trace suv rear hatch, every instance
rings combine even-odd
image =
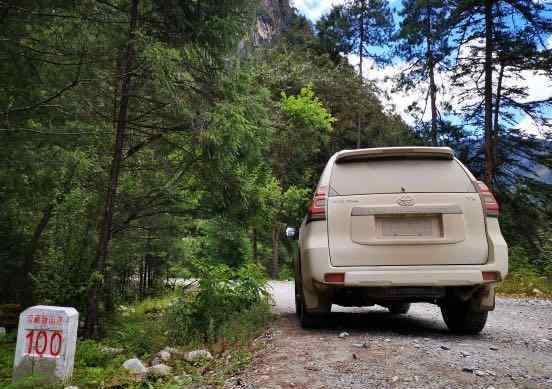
[[[390,148],[344,151],[337,155],[330,179],[327,219],[331,262],[333,266],[443,265],[464,264],[481,264],[486,262],[488,251],[484,215],[481,199],[470,177],[448,148]]]

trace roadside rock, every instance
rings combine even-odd
[[[150,365],[151,366],[157,365],[163,363],[163,361],[158,357],[156,356],[151,360]]]
[[[348,332],[341,332],[338,337],[340,338],[344,338],[350,336]]]
[[[171,374],[172,367],[171,369],[171,367],[164,364],[156,364],[158,365],[151,366],[148,370],[148,375],[156,377],[165,377]]]
[[[236,386],[240,386],[242,385],[242,381],[241,378],[237,377],[231,377],[225,381],[225,385]]]
[[[533,294],[537,296],[542,296],[544,293],[538,289],[534,288],[532,291]]]
[[[123,368],[130,370],[131,373],[136,374],[144,374],[148,373],[146,368],[140,360],[136,358],[133,358],[128,360],[123,363]]]
[[[158,352],[156,356],[163,361],[167,361],[171,359],[171,353],[167,351],[165,349],[159,352]]]
[[[190,362],[202,359],[211,359],[213,358],[210,352],[206,350],[202,349],[200,350],[196,350],[189,352],[185,355],[185,359]]]

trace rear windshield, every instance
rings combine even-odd
[[[454,160],[422,159],[381,159],[376,160],[336,163],[333,168],[330,186],[332,195],[343,195],[409,192],[414,193],[458,193],[475,192],[475,189],[468,176],[458,162]]]

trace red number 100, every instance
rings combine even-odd
[[[36,354],[40,356],[44,355],[46,353],[52,356],[56,356],[60,355],[63,338],[61,331],[46,331],[42,330],[38,331],[33,330],[29,330],[26,336],[27,342],[27,354]]]

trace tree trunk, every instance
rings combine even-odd
[[[427,6],[427,29],[426,33],[427,47],[428,65],[429,79],[430,85],[429,85],[431,108],[431,132],[432,146],[438,146],[437,131],[437,120],[436,93],[436,87],[434,73],[434,69],[435,65],[434,60],[432,47],[431,32],[431,7],[428,1]]]
[[[492,96],[492,73],[493,33],[492,29],[493,25],[493,19],[492,8],[493,0],[484,0],[485,14],[485,54],[484,71],[485,75],[484,96],[485,103],[484,108],[485,153],[485,168],[484,181],[492,191],[495,171],[494,160],[494,156],[495,152],[492,140],[493,125],[492,120],[493,107]]]
[[[35,255],[39,246],[40,240],[48,224],[55,207],[62,202],[65,195],[68,194],[71,189],[71,185],[76,169],[76,163],[69,168],[68,175],[63,185],[62,191],[48,206],[43,209],[41,218],[35,229],[28,249],[24,256],[23,267],[23,278],[22,293],[21,297],[23,306],[26,307],[31,306],[34,302],[34,292],[32,274],[35,264]]]
[[[499,117],[500,113],[501,93],[503,77],[505,65],[501,62],[498,76],[497,83],[496,95],[494,113],[494,126],[491,138],[491,142],[493,151],[493,164],[495,171],[499,165],[499,161],[497,161],[497,151],[498,139],[500,135]]]
[[[143,288],[145,277],[145,255],[144,258],[142,258],[140,262],[139,272],[139,276],[138,295],[141,300],[142,300],[144,287]]]
[[[148,274],[147,281],[148,279],[147,288],[147,294],[149,295],[153,285],[153,274],[154,276],[153,267],[153,256],[150,255],[148,258],[147,265]]]
[[[113,291],[114,286],[113,283],[113,277],[111,273],[111,269],[108,267],[106,267],[105,278],[105,286],[103,289],[103,300],[106,313],[107,312],[114,312],[115,310]]]
[[[491,148],[493,151],[492,155],[493,177],[496,173],[497,168],[500,164],[498,160],[497,154],[498,146],[498,139],[500,135],[500,109],[502,90],[503,77],[506,65],[503,59],[499,56],[497,59],[499,64],[500,64],[497,82],[494,112],[494,116],[493,129],[491,137]],[[501,15],[500,8],[500,3],[495,1],[496,11],[496,15],[499,19]]]
[[[54,207],[53,202],[42,211],[42,216],[34,231],[32,239],[30,243],[29,248],[24,258],[23,267],[22,303],[24,307],[27,307],[33,305],[34,299],[34,292],[32,276],[32,272],[34,268],[35,258],[35,254],[39,244],[40,239],[50,219]]]
[[[255,263],[257,262],[258,258],[257,236],[257,231],[256,227],[253,227],[252,230],[252,258]]]
[[[359,29],[359,70],[361,87],[363,84],[363,47],[365,40],[365,24],[364,26],[365,20],[365,0],[360,0],[361,6],[360,22]]]
[[[364,21],[365,13],[365,0],[361,0],[361,10],[359,30],[359,68],[360,82],[361,88],[363,85],[363,53],[364,55],[363,47],[365,39],[365,25],[364,27],[365,19]],[[361,142],[361,127],[360,110],[357,117],[357,142],[356,149],[360,148]]]
[[[361,145],[361,125],[360,112],[358,112],[357,117],[357,141],[356,148],[359,149]]]
[[[501,93],[503,77],[505,66],[502,62],[500,66],[497,82],[496,99],[495,103],[494,118],[494,123],[493,138],[497,137],[499,130],[499,117],[501,97]]]
[[[113,155],[111,164],[110,179],[105,199],[102,220],[100,224],[100,235],[97,251],[95,265],[95,271],[97,276],[103,276],[106,259],[108,255],[109,244],[111,239],[114,197],[116,196],[121,163],[123,156],[123,150],[125,135],[128,124],[128,114],[132,75],[135,59],[134,37],[137,24],[138,14],[138,4],[139,0],[132,0],[130,5],[128,42],[125,51],[123,62],[121,77],[121,96],[120,100]],[[99,282],[94,279],[88,291],[88,302],[86,320],[86,337],[98,337],[98,302]]]
[[[275,224],[272,227],[272,258],[271,275],[272,279],[277,279],[279,270],[279,234],[280,230],[279,225]]]

